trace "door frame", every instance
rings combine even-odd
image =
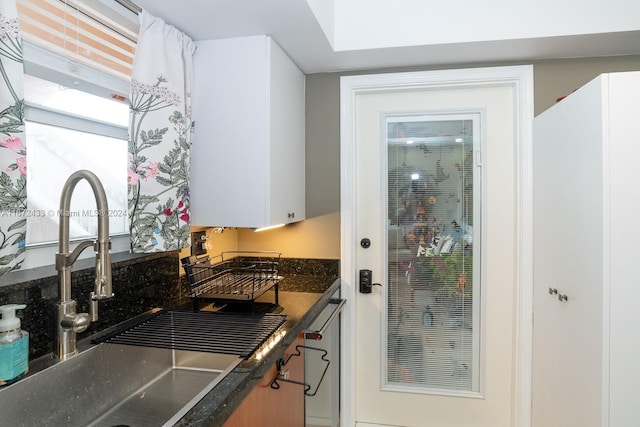
[[[346,304],[342,315],[341,342],[341,426],[355,426],[355,334],[356,316],[354,302],[358,291],[356,261],[357,239],[355,233],[357,216],[355,198],[356,158],[355,139],[356,98],[359,94],[392,92],[401,89],[439,89],[473,87],[513,87],[516,116],[515,152],[516,222],[516,248],[515,355],[513,426],[530,427],[531,421],[533,269],[532,263],[533,233],[532,122],[533,117],[533,65],[513,66],[345,76],[340,77],[340,170],[341,192],[340,199],[342,296],[353,303]]]

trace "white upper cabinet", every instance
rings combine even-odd
[[[193,224],[201,226],[262,227],[298,221],[305,218],[305,107],[304,102],[305,76],[275,42],[268,36],[245,37],[197,42],[197,50],[194,56],[194,69],[195,79],[192,103],[195,126],[191,156],[191,207]]]

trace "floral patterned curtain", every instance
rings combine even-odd
[[[23,64],[22,42],[20,37],[15,0],[1,0],[0,5],[0,72],[3,78],[0,87],[0,153],[0,275],[20,268],[24,260],[26,229],[26,157],[24,125]]]
[[[190,38],[158,18],[143,10],[140,14],[140,30],[134,62],[130,99],[129,154],[128,189],[131,251],[135,253],[163,251],[179,249],[190,245],[190,211],[189,207],[191,120],[191,108],[190,93],[192,81],[192,57],[196,47]]]

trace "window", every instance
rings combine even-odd
[[[25,60],[25,121],[27,157],[28,214],[27,245],[58,241],[58,220],[61,189],[68,176],[80,169],[87,169],[97,174],[105,188],[109,205],[111,235],[127,233],[127,148],[128,106],[126,102],[137,33],[134,16],[123,19],[111,8],[96,1],[56,0],[18,0],[18,9]],[[96,201],[88,183],[81,180],[73,193],[70,215],[70,236],[77,239],[97,235]]]
[[[109,100],[84,92],[68,88],[31,76],[25,76],[25,101],[28,105],[26,127],[28,160],[27,164],[28,212],[27,244],[58,241],[59,197],[65,181],[76,170],[87,169],[95,173],[100,179],[105,189],[109,206],[110,234],[121,234],[127,232],[127,145],[126,128],[128,117],[128,106],[123,103]],[[97,235],[97,222],[95,198],[87,182],[81,180],[74,191],[70,213],[70,238],[82,238]],[[88,115],[104,118],[105,122],[98,122]]]
[[[388,178],[388,283],[386,317],[388,334],[386,349],[387,353],[386,384],[388,388],[430,393],[474,393],[479,391],[480,339],[480,278],[479,245],[479,207],[480,173],[475,173],[474,154],[479,148],[479,114],[387,116],[386,123]]]

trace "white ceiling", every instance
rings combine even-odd
[[[451,22],[451,16],[443,12],[456,13],[454,8],[445,9],[426,0],[142,0],[133,0],[136,4],[181,30],[195,40],[203,40],[264,34],[271,35],[306,74],[321,72],[374,69],[391,67],[452,65],[468,63],[560,58],[640,54],[640,19],[631,19],[640,15],[640,2],[633,0],[610,0],[604,10],[602,0],[580,0],[575,13],[571,8],[555,9],[548,14],[537,9],[535,13],[516,9],[524,3],[504,0],[491,0],[492,8],[478,9],[466,14],[458,13],[448,38],[443,22]],[[327,6],[321,19],[322,28],[307,2],[316,8]],[[536,6],[554,7],[554,0],[537,0]],[[379,6],[354,10],[353,5],[358,3]],[[333,51],[332,45],[350,46],[348,50]],[[327,15],[335,16],[335,21],[327,25]],[[531,28],[524,36],[517,31],[522,28]],[[437,37],[425,29],[438,29]],[[415,25],[423,15],[424,25]],[[475,0],[468,0],[468,5],[480,3]],[[395,33],[404,37],[396,42]],[[573,25],[561,25],[566,15],[566,22]],[[494,30],[498,26],[502,26],[502,32]],[[384,47],[372,49],[371,44]],[[496,2],[505,8],[495,8]],[[443,14],[438,16],[438,6]],[[454,28],[466,28],[466,32]],[[505,31],[514,36],[505,36]]]

